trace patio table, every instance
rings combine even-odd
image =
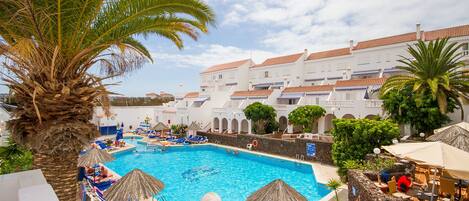
[[[387,184],[383,182],[379,183],[380,182],[374,182],[374,185],[380,188],[381,190],[382,191],[386,193],[388,192],[388,186]]]

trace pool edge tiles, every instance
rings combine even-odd
[[[310,161],[304,161],[286,157],[282,156],[275,155],[262,152],[258,152],[250,150],[243,149],[241,148],[223,145],[211,143],[208,143],[204,145],[211,145],[220,147],[225,148],[227,148],[244,152],[257,155],[262,155],[268,157],[284,160],[297,163],[301,163],[306,165],[310,165],[317,182],[323,184],[327,184],[330,179],[332,178],[336,179],[340,179],[339,175],[337,173],[337,167],[316,162]]]

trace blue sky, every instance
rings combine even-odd
[[[128,96],[142,96],[146,93],[164,91],[172,93],[178,93],[198,90],[199,82],[199,74],[201,70],[215,64],[252,57],[255,62],[259,63],[269,57],[301,52],[306,48],[311,52],[343,47],[347,47],[350,40],[358,41],[415,31],[415,23],[421,23],[423,31],[465,24],[469,24],[469,3],[465,0],[311,0],[205,0],[214,10],[217,16],[217,26],[211,28],[209,35],[201,35],[198,41],[193,41],[187,37],[184,50],[179,50],[167,40],[154,36],[142,41],[152,53],[155,63],[148,63],[142,69],[132,72],[123,78],[112,80],[112,82],[120,82],[119,86],[112,87],[111,90]],[[4,86],[0,91],[7,91]]]

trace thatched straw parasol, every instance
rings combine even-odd
[[[156,125],[151,129],[157,131],[167,130],[170,128],[168,127],[164,124],[160,122],[158,122],[157,125]]]
[[[78,167],[92,166],[99,163],[103,163],[115,160],[114,156],[103,150],[95,148],[93,148],[90,150],[85,154],[78,159]]]
[[[200,125],[195,122],[193,122],[189,125],[188,130],[191,130],[198,131],[203,129],[199,126]]]
[[[164,184],[160,181],[152,176],[145,173],[139,169],[134,169],[119,180],[107,190],[106,190],[104,194],[104,198],[108,201],[137,201],[142,199],[148,199],[154,196],[160,192],[164,188]]]
[[[249,196],[246,200],[247,201],[307,201],[307,199],[302,195],[283,181],[279,179],[276,179],[267,185],[263,187]]]
[[[435,134],[427,138],[427,140],[434,141],[440,141],[465,151],[469,153],[469,123],[465,122],[461,122],[461,123],[456,124],[435,130]]]

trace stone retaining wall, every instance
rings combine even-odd
[[[351,201],[403,201],[403,199],[394,197],[386,194],[381,191],[363,172],[356,170],[348,170],[348,200]]]
[[[216,134],[212,133],[198,132],[197,134],[208,138],[210,143],[213,143],[231,146],[246,149],[247,144],[252,143],[253,140],[257,140],[259,145],[252,150],[294,158],[303,156],[305,160],[313,161],[317,161],[323,163],[331,165],[333,164],[331,152],[332,148],[332,142],[318,140],[302,139],[286,140],[271,138],[259,135],[252,135],[240,134],[236,135]],[[306,143],[316,143],[316,157],[308,157],[306,153]]]

